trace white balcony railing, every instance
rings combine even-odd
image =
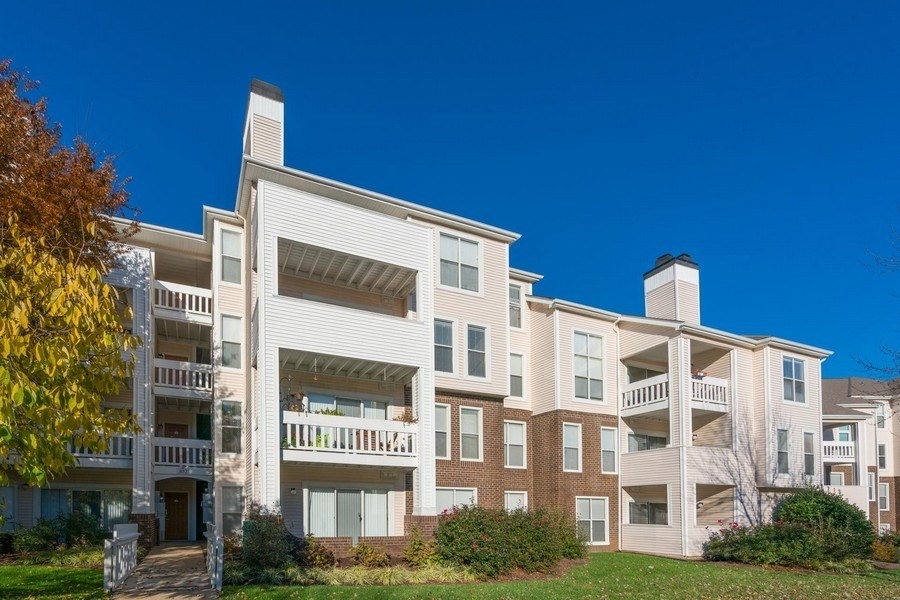
[[[104,452],[94,452],[85,447],[77,446],[71,442],[69,445],[69,450],[73,456],[80,458],[103,459],[131,459],[133,455],[133,438],[129,436],[114,436],[108,439],[108,449]]]
[[[154,385],[195,392],[205,395],[212,393],[212,365],[161,359],[154,359]]]
[[[853,460],[855,457],[855,442],[824,441],[822,447],[823,459],[827,461],[838,461]]]
[[[163,316],[172,316],[191,321],[211,324],[212,306],[211,291],[207,289],[184,285],[161,281],[157,281],[154,285],[154,304],[155,312],[159,313],[163,312]]]
[[[213,460],[213,442],[206,440],[173,438],[155,437],[154,442],[154,463],[159,466],[189,467],[211,467]]]
[[[659,403],[661,404],[669,399],[669,383],[667,374],[663,374],[626,385],[622,394],[622,408],[625,409],[644,407]]]
[[[691,400],[707,403],[725,405],[727,404],[727,380],[707,376],[702,378],[691,378]]]
[[[415,457],[417,453],[418,426],[404,422],[283,411],[282,449],[292,450],[333,455],[365,455],[377,457]]]

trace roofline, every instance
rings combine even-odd
[[[563,310],[577,314],[588,316],[600,317],[606,320],[618,321],[621,316],[620,314],[576,303],[554,298],[550,300],[549,305],[551,309]]]
[[[204,233],[198,233],[166,227],[149,223],[116,217],[108,217],[118,226],[127,226],[136,221],[141,230],[146,230],[169,235],[184,237],[200,241],[206,241]]]
[[[847,420],[858,421],[864,421],[868,419],[870,415],[860,415],[838,414],[822,414],[822,420],[849,421]]]
[[[798,351],[816,355],[822,358],[826,358],[832,355],[832,351],[780,338],[769,336],[768,337],[750,338],[756,340],[760,346],[768,345],[785,350],[794,351]]]
[[[256,167],[264,170],[268,170],[303,179],[328,187],[332,187],[341,191],[362,196],[407,210],[412,213],[431,219],[464,226],[475,229],[491,237],[498,238],[502,241],[510,243],[519,239],[522,235],[507,230],[455,215],[376,192],[313,174],[288,167],[267,162],[251,156],[243,154],[238,191],[235,206],[235,212],[240,214],[242,196],[242,184],[247,176],[247,167]]]
[[[746,348],[752,348],[756,346],[755,342],[747,337],[700,325],[694,325],[682,323],[678,328],[681,332],[714,338],[736,345],[742,346]]]
[[[535,283],[543,279],[543,276],[535,273],[511,267],[509,267],[509,274],[528,281],[531,283]]]

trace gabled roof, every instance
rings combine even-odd
[[[897,380],[889,381],[882,381],[870,378],[852,377],[844,378],[822,378],[822,409],[823,415],[840,415],[857,416],[865,414],[856,408],[874,407],[877,402],[896,398],[900,398],[900,384]]]

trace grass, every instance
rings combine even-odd
[[[449,585],[332,587],[328,586],[299,587],[245,586],[224,588],[223,598],[286,599],[365,599],[369,598],[477,600],[531,598],[551,600],[621,598],[626,599],[733,599],[828,598],[879,599],[900,597],[900,571],[877,571],[863,575],[840,575],[796,572],[712,563],[684,561],[623,553],[596,553],[591,555],[588,563],[573,569],[562,578],[551,580]]]
[[[0,566],[0,595],[4,600],[23,599],[60,600],[80,600],[106,597],[103,590],[103,574],[101,570],[77,568],[23,566]]]

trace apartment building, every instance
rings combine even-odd
[[[900,489],[900,479],[897,471],[900,458],[900,444],[896,443],[899,425],[896,416],[900,393],[896,381],[881,381],[869,378],[851,377],[823,380],[823,444],[824,484],[854,503],[867,513],[869,519],[881,531],[897,531],[900,525],[896,503]]]
[[[127,520],[139,523],[144,543],[198,539],[204,522],[212,520],[225,533],[239,529],[244,511],[254,503],[280,512],[295,535],[311,533],[340,549],[361,538],[396,550],[414,524],[429,532],[444,509],[473,502],[494,508],[549,507],[570,511],[593,548],[693,556],[719,522],[756,522],[764,518],[781,492],[823,478],[821,363],[830,352],[774,337],[736,335],[701,325],[699,266],[687,255],[662,255],[644,276],[645,315],[626,315],[536,294],[542,276],[509,266],[509,251],[517,233],[286,167],[283,160],[285,112],[282,92],[255,80],[250,90],[235,210],[204,208],[202,235],[144,224],[112,280],[134,313],[127,326],[144,339],[132,385],[108,404],[132,408],[143,430],[133,438],[114,439],[101,457],[74,448],[80,465],[41,490],[15,485],[2,490],[12,521],[28,527],[36,518],[73,510],[90,511],[108,525]]]

